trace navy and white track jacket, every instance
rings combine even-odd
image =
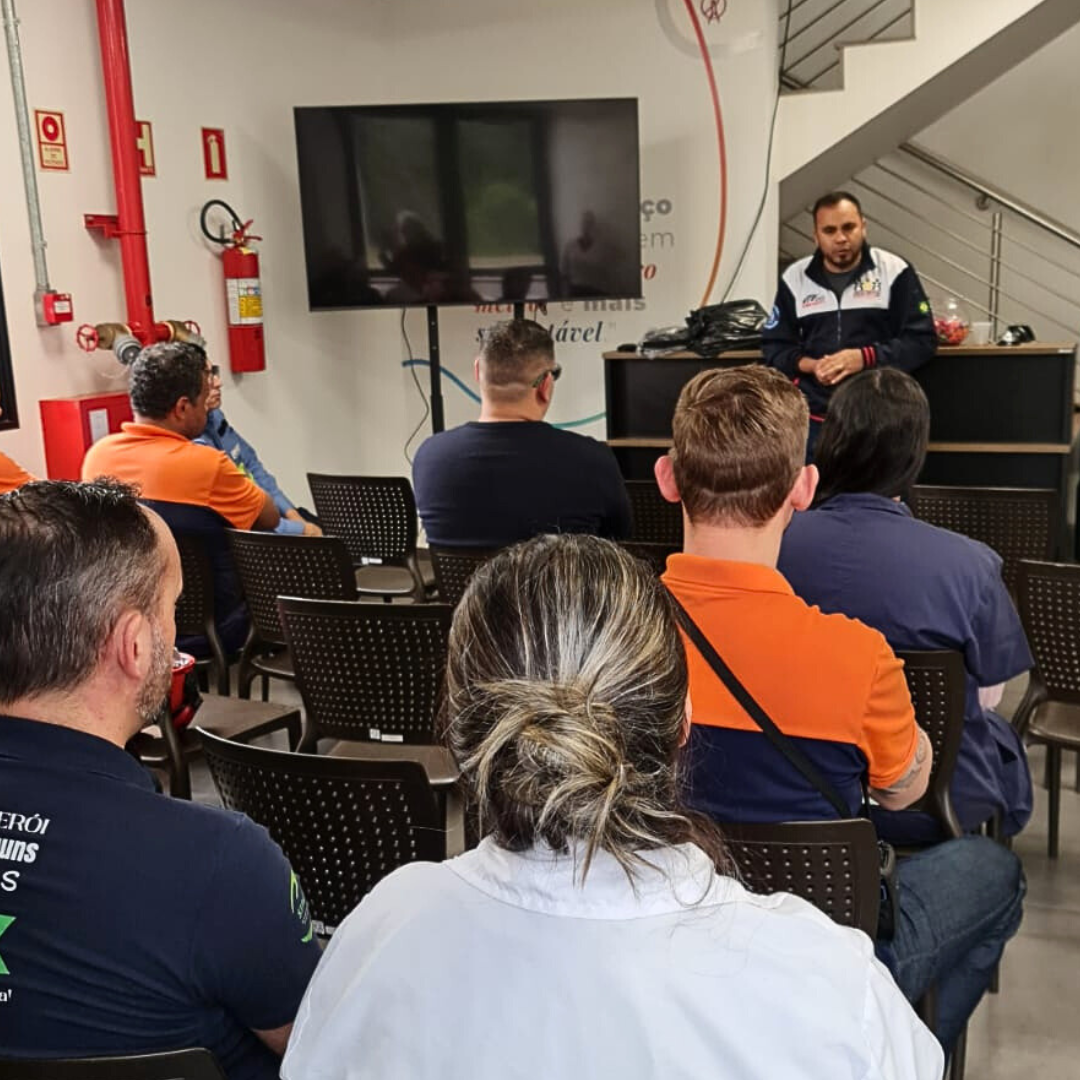
[[[861,348],[865,367],[892,366],[911,372],[934,356],[937,344],[932,314],[924,290],[913,268],[897,255],[865,244],[858,272],[838,300],[826,278],[821,251],[791,264],[783,274],[772,311],[763,331],[764,362],[789,376],[807,396],[812,417],[823,417],[834,388],[819,384],[813,376],[797,370],[800,357],[819,358],[847,348]]]

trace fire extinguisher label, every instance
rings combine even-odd
[[[230,325],[240,325],[261,324],[263,320],[263,313],[261,293],[261,284],[259,278],[226,278],[226,285],[228,312],[228,321]]]

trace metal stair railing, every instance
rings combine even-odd
[[[843,46],[902,38],[911,35],[914,23],[913,0],[794,0],[789,11],[785,3],[780,3],[781,36],[783,40],[781,82],[787,90],[822,89],[823,80],[842,66]]]

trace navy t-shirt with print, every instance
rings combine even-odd
[[[70,1057],[141,1053],[201,1046],[213,1050],[230,1080],[269,1080],[278,1075],[279,1061],[253,1032],[291,1024],[320,954],[305,901],[285,857],[263,828],[238,814],[156,794],[148,773],[126,752],[103,739],[47,723],[0,716],[0,1046],[5,1057]]]
[[[418,509],[429,542],[436,545],[487,548],[501,547],[545,533],[586,533],[617,540],[630,536],[631,510],[624,482],[612,451],[600,441],[538,421],[504,422],[471,422],[427,438],[418,451],[413,464],[413,479]]]

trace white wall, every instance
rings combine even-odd
[[[1077,185],[1080,174],[1080,140],[1077,136],[1076,111],[1080,95],[1080,25],[1064,33],[915,137],[916,141],[1037,208],[1076,231],[1080,231],[1080,201],[1077,197]]]
[[[504,0],[462,0],[451,5],[390,4],[379,0],[187,0],[128,0],[128,25],[137,115],[153,123],[159,175],[143,182],[156,315],[199,321],[216,359],[226,362],[221,270],[198,233],[197,210],[208,197],[226,198],[266,238],[261,246],[268,371],[225,380],[225,409],[296,498],[306,497],[305,470],[405,474],[402,446],[424,411],[403,361],[399,311],[308,313],[292,120],[293,105],[546,97],[636,96],[640,98],[642,198],[667,209],[643,222],[643,261],[658,268],[646,287],[645,310],[587,311],[554,304],[547,320],[561,329],[600,327],[601,342],[559,344],[566,374],[559,386],[551,419],[571,422],[603,411],[602,349],[636,339],[650,326],[676,323],[701,302],[716,248],[719,202],[717,141],[705,73],[685,4],[677,0],[625,4],[622,0],[555,0],[527,6]],[[114,209],[93,0],[19,0],[29,106],[65,112],[72,171],[39,174],[52,284],[74,296],[77,323],[124,319],[118,250],[82,229],[82,214]],[[43,475],[38,399],[123,386],[122,373],[108,353],[87,356],[74,345],[72,328],[38,330],[31,314],[33,276],[9,81],[0,78],[0,256],[22,429],[0,435],[0,448]],[[733,5],[721,22],[704,28],[720,89],[729,167],[728,233],[712,300],[726,288],[761,194],[774,80],[775,4]],[[477,330],[496,316],[449,308],[441,318],[445,365],[468,381]],[[775,275],[775,199],[771,201],[736,292],[769,302]],[[199,126],[225,128],[230,180],[214,183],[202,178]],[[448,381],[445,387],[448,424],[472,418],[475,406]],[[424,316],[411,311],[406,322],[416,353],[426,351]],[[602,420],[580,429],[603,438]]]

